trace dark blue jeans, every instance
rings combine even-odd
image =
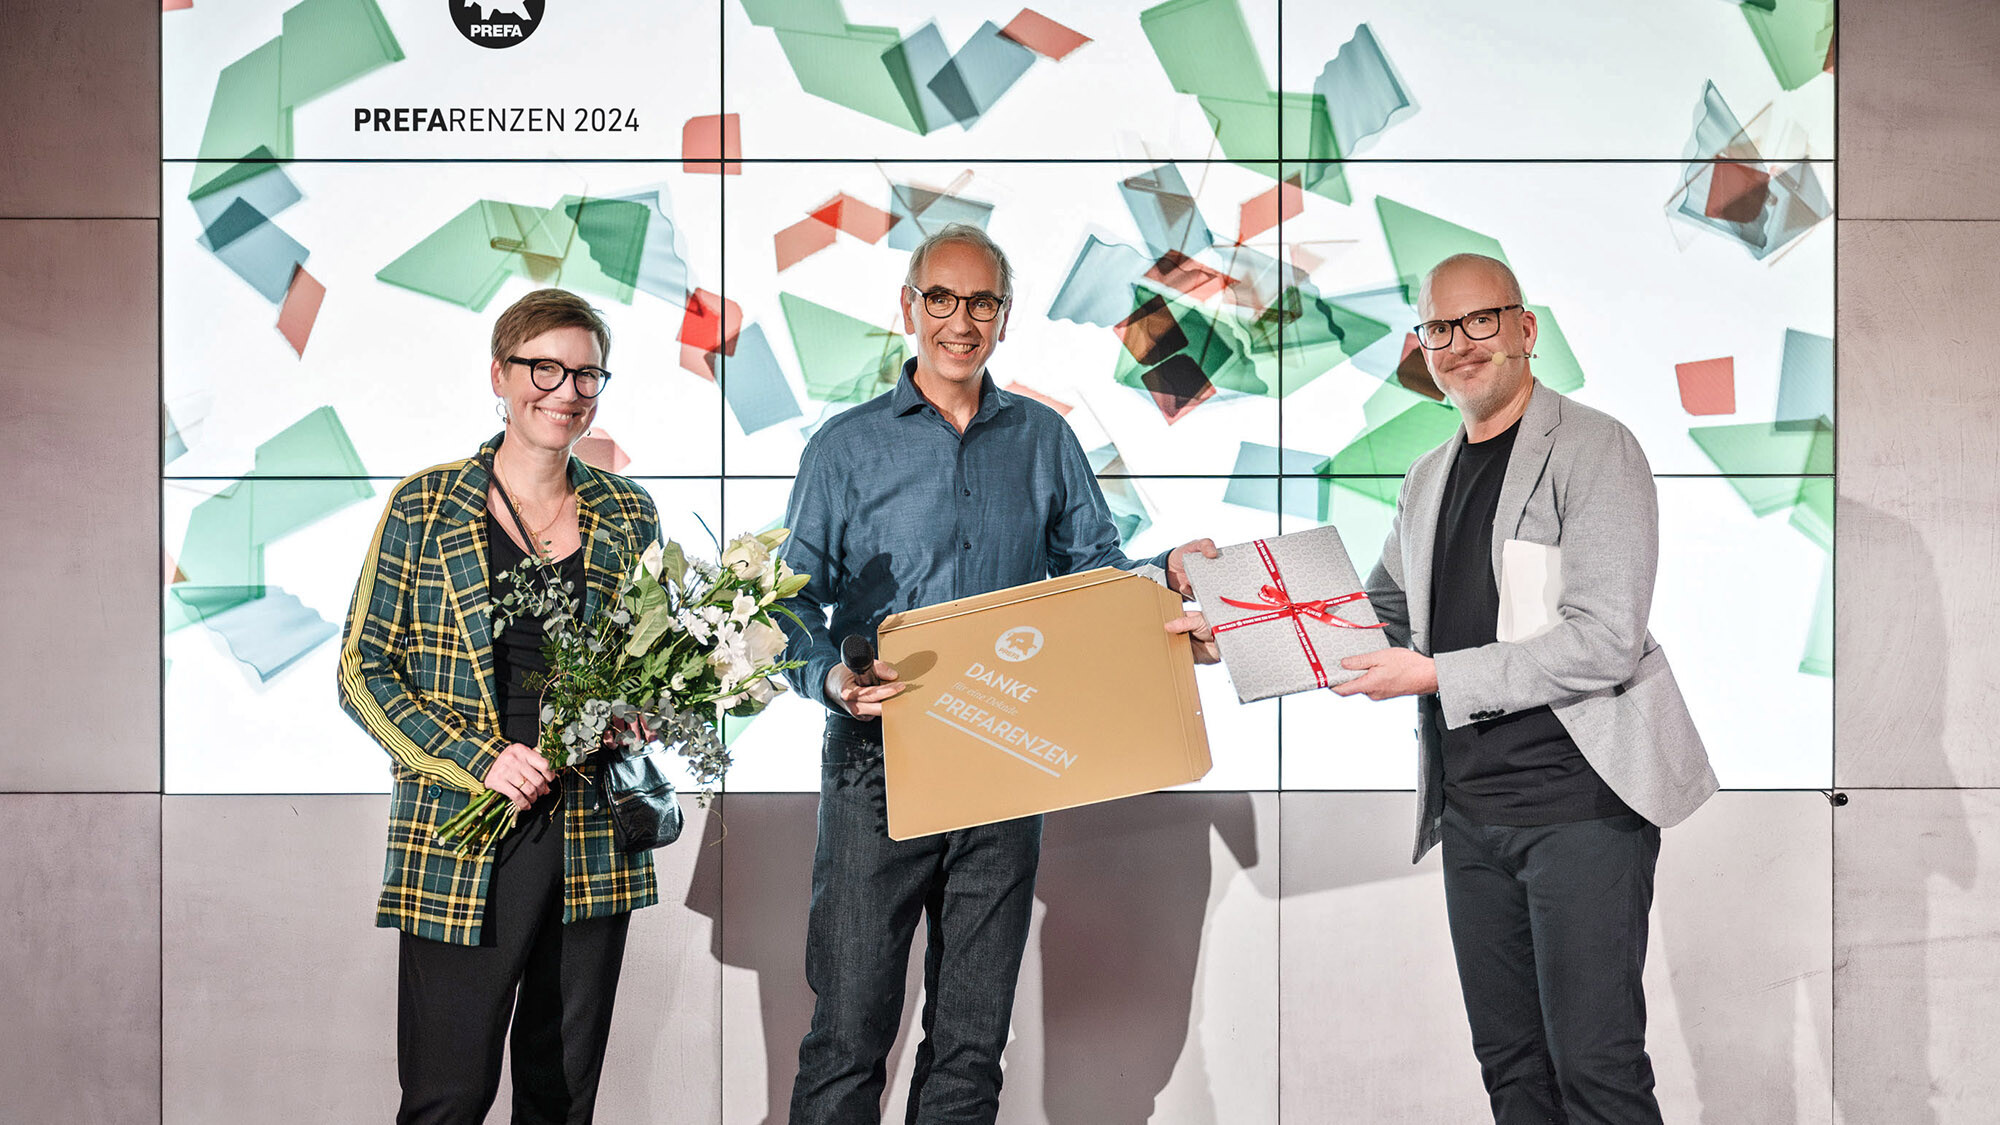
[[[835,719],[825,739],[806,955],[806,979],[817,997],[811,1027],[803,1041],[790,1110],[790,1125],[877,1125],[886,1076],[885,1062],[899,1028],[910,944],[920,914],[928,920],[922,1035],[912,1076],[906,1120],[913,1125],[993,1122],[997,1116],[1002,1054],[1008,1034],[1016,982],[1029,928],[1042,831],[1040,816],[897,842],[887,837],[882,746]]]
[[[1654,1074],[1644,1046],[1646,1013],[1642,980],[1660,829],[1634,814],[1533,828],[1480,825],[1447,804],[1442,823],[1444,883],[1451,934],[1473,1041],[1497,1125],[1658,1125],[1662,1118],[1653,1092]]]

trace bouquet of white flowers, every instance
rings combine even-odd
[[[599,747],[619,743],[631,748],[660,736],[687,758],[703,805],[732,762],[715,729],[721,712],[743,717],[759,712],[785,687],[778,674],[803,662],[779,660],[786,640],[771,614],[796,618],[778,602],[801,591],[810,576],[793,573],[774,553],[790,532],[784,528],[731,540],[715,564],[688,559],[677,542],[654,542],[623,578],[614,603],[588,623],[580,621],[574,584],[558,582],[552,563],[533,556],[507,575],[514,589],[502,598],[491,628],[496,636],[510,617],[533,616],[542,619],[549,670],[542,684],[540,751],[554,769],[579,766]],[[512,818],[511,802],[489,789],[438,829],[436,838],[466,854],[486,846]]]

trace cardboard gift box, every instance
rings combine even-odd
[[[1214,629],[1221,655],[1241,701],[1246,702],[1337,685],[1361,675],[1339,667],[1341,659],[1387,647],[1387,640],[1336,529],[1329,526],[1222,548],[1214,560],[1192,552],[1185,557],[1190,580],[1204,613]]]
[[[1152,580],[1110,567],[890,615],[877,630],[880,654],[910,687],[883,705],[888,835],[899,840],[1143,793],[1198,779],[1208,772],[1211,762],[1187,637],[1166,633],[1163,624],[1182,614],[1180,597]]]

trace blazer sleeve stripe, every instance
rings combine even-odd
[[[417,773],[475,794],[485,791],[483,783],[455,761],[425,752],[391,719],[369,687],[362,668],[364,658],[361,648],[362,621],[369,613],[381,555],[382,536],[400,495],[410,482],[427,474],[420,473],[398,484],[380,518],[360,576],[350,612],[340,660],[339,685],[350,712],[360,724],[395,760]]]

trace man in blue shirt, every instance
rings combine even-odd
[[[984,368],[1005,333],[1012,275],[1003,252],[977,227],[954,224],[930,236],[913,252],[901,297],[905,331],[916,337],[917,350],[894,389],[832,419],[807,443],[788,507],[785,561],[812,580],[789,605],[805,624],[790,631],[786,657],[807,662],[788,674],[802,698],[822,700],[828,708],[807,943],[807,979],[817,998],[811,1028],[803,1041],[790,1112],[791,1125],[878,1123],[886,1060],[899,1026],[910,940],[920,913],[928,919],[923,1033],[912,1076],[907,1118],[912,1125],[994,1121],[1017,975],[1029,927],[1043,821],[1037,816],[897,842],[886,835],[880,719],[882,703],[902,689],[894,669],[878,659],[870,676],[855,678],[841,661],[837,640],[853,633],[871,639],[887,614],[1107,565],[1131,569],[1084,452],[1065,420],[1047,405],[1000,390]],[[1154,560],[1185,597],[1189,590],[1180,555],[1191,548],[1214,554],[1213,543],[1199,539]]]

